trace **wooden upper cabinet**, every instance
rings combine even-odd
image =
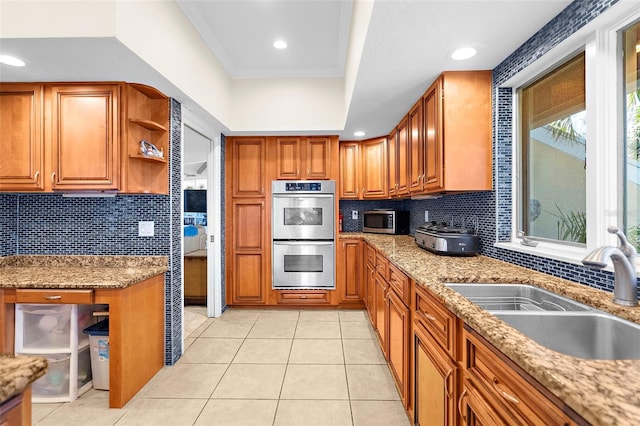
[[[388,170],[389,179],[388,190],[388,194],[390,198],[397,196],[398,184],[397,152],[397,132],[395,128],[390,134],[387,139]]]
[[[330,179],[330,165],[332,138],[328,137],[280,137],[275,139],[276,161],[276,179],[302,180],[309,179]]]
[[[423,98],[424,126],[424,175],[425,173],[424,184],[426,190],[436,190],[442,188],[443,184],[442,167],[442,130],[440,125],[441,121],[441,81],[439,78],[429,89],[425,94]]]
[[[359,193],[360,183],[359,175],[360,161],[359,155],[360,149],[360,143],[356,141],[350,141],[346,142],[340,142],[339,149],[340,174],[339,189],[339,199],[358,199],[360,195]]]
[[[412,108],[408,114],[409,158],[409,191],[413,193],[422,191],[424,179],[424,156],[423,152],[424,148],[423,137],[423,109],[422,98]]]
[[[361,143],[361,157],[362,161],[361,166],[362,194],[362,199],[383,198],[387,198],[388,194],[387,185],[388,185],[387,156],[387,141],[385,137],[363,141]]]
[[[409,145],[409,140],[408,117],[405,116],[397,126],[397,138],[396,140],[397,146],[396,150],[397,154],[396,160],[397,174],[397,187],[396,194],[399,196],[405,196],[409,194],[409,156],[410,152]]]
[[[44,190],[44,142],[42,130],[42,86],[35,84],[0,84],[0,150],[2,154],[0,158],[0,190]]]
[[[264,197],[266,194],[266,138],[262,137],[229,137],[226,139],[227,149],[230,154],[226,157],[231,160],[231,164],[227,163],[228,171],[230,167],[232,197]]]
[[[47,87],[45,94],[50,100],[45,104],[51,108],[48,134],[50,138],[51,153],[51,172],[50,179],[52,190],[75,189],[100,190],[119,190],[119,134],[120,130],[119,119],[120,85],[95,85],[56,85]]]

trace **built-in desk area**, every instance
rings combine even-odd
[[[14,354],[15,303],[70,304],[105,304],[109,306],[109,408],[121,408],[164,366],[164,310],[164,274],[167,270],[167,258],[162,256],[143,257],[133,256],[10,256],[0,258],[0,325],[0,354]]]

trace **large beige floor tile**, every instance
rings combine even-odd
[[[386,364],[386,361],[377,341],[372,339],[345,339],[341,342],[343,343],[345,363],[348,364]]]
[[[170,367],[165,367],[157,373],[153,382],[143,395],[146,398],[209,398],[218,383],[229,366],[226,364],[196,364],[180,363]]]
[[[60,403],[55,403],[45,404],[40,403],[36,404],[32,404],[32,424],[36,425],[40,421],[64,404]]]
[[[243,341],[242,339],[216,338],[210,338],[200,337],[193,342],[180,359],[178,364],[189,363],[205,364],[208,363],[216,363],[227,364],[231,362],[235,356]]]
[[[410,422],[400,401],[361,401],[351,400],[351,406],[354,426],[410,426]]]
[[[290,426],[294,425],[315,426],[351,426],[352,424],[349,401],[323,400],[281,400],[279,403],[274,424],[276,426]]]
[[[229,308],[218,318],[227,321],[248,321],[255,322],[261,314],[262,310],[242,309],[237,309]]]
[[[207,320],[208,318],[206,314],[206,307],[200,306],[187,306],[184,310],[184,317],[183,321],[184,327],[184,335],[188,336]]]
[[[343,339],[375,339],[375,333],[372,327],[369,322],[359,322],[353,321],[351,322],[341,322],[341,333]]]
[[[301,338],[326,338],[331,339],[333,338],[338,339],[341,337],[340,324],[339,322],[298,322],[295,334],[296,339]]]
[[[278,402],[277,400],[235,400],[213,399],[208,401],[204,409],[195,424],[197,426],[272,426]]]
[[[267,320],[259,319],[252,328],[247,337],[250,338],[293,338],[295,333],[297,321],[279,320]]]
[[[339,321],[339,316],[338,311],[332,310],[312,310],[308,311],[300,311],[299,321]]]
[[[286,367],[286,365],[241,364],[231,364],[213,394],[213,398],[220,399],[278,399],[282,385]]]
[[[185,336],[193,338],[196,338],[200,336],[211,324],[215,322],[215,318],[208,318],[200,324],[197,328],[190,333],[189,334],[185,333]]]
[[[298,321],[300,313],[300,310],[278,310],[274,309],[272,310],[262,310],[258,320],[261,321]]]
[[[342,310],[338,311],[340,320],[342,322],[369,322],[368,316],[366,310]]]
[[[108,400],[101,398],[81,398],[72,402],[63,404],[37,423],[37,425],[46,426],[86,426],[90,424],[92,426],[112,426],[126,413],[126,409],[112,409],[108,408]]]
[[[287,369],[280,399],[347,399],[349,398],[344,367],[343,365],[294,365],[290,364]]]
[[[226,320],[218,319],[205,330],[201,333],[199,337],[208,337],[231,338],[246,338],[254,324],[256,321]]]
[[[293,339],[245,339],[233,361],[235,363],[271,364],[287,364]]]
[[[342,340],[338,339],[294,339],[289,360],[289,364],[344,364]]]
[[[346,365],[347,374],[350,398],[354,400],[399,400],[399,396],[387,365]]]
[[[154,426],[158,425],[185,426],[189,426],[193,425],[206,403],[207,399],[143,399],[133,401],[127,405],[127,411],[118,422],[116,426]],[[92,424],[90,421],[86,424]]]

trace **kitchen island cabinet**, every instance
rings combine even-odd
[[[45,374],[48,368],[46,359],[41,357],[27,356],[0,355],[0,425],[5,426],[31,426],[32,422],[31,395],[32,395],[31,384],[37,379]]]
[[[167,269],[166,257],[100,256],[13,256],[0,259],[0,320],[4,326],[0,333],[0,353],[14,353],[13,334],[16,303],[46,303],[109,304],[109,339],[110,349],[109,372],[109,407],[122,408],[164,365],[164,273]]]

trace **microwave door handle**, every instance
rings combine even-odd
[[[273,243],[275,245],[295,245],[299,246],[304,245],[310,245],[319,246],[328,245],[332,245],[334,244],[333,240],[327,241],[315,241],[317,240],[309,241],[280,241],[274,240]]]

